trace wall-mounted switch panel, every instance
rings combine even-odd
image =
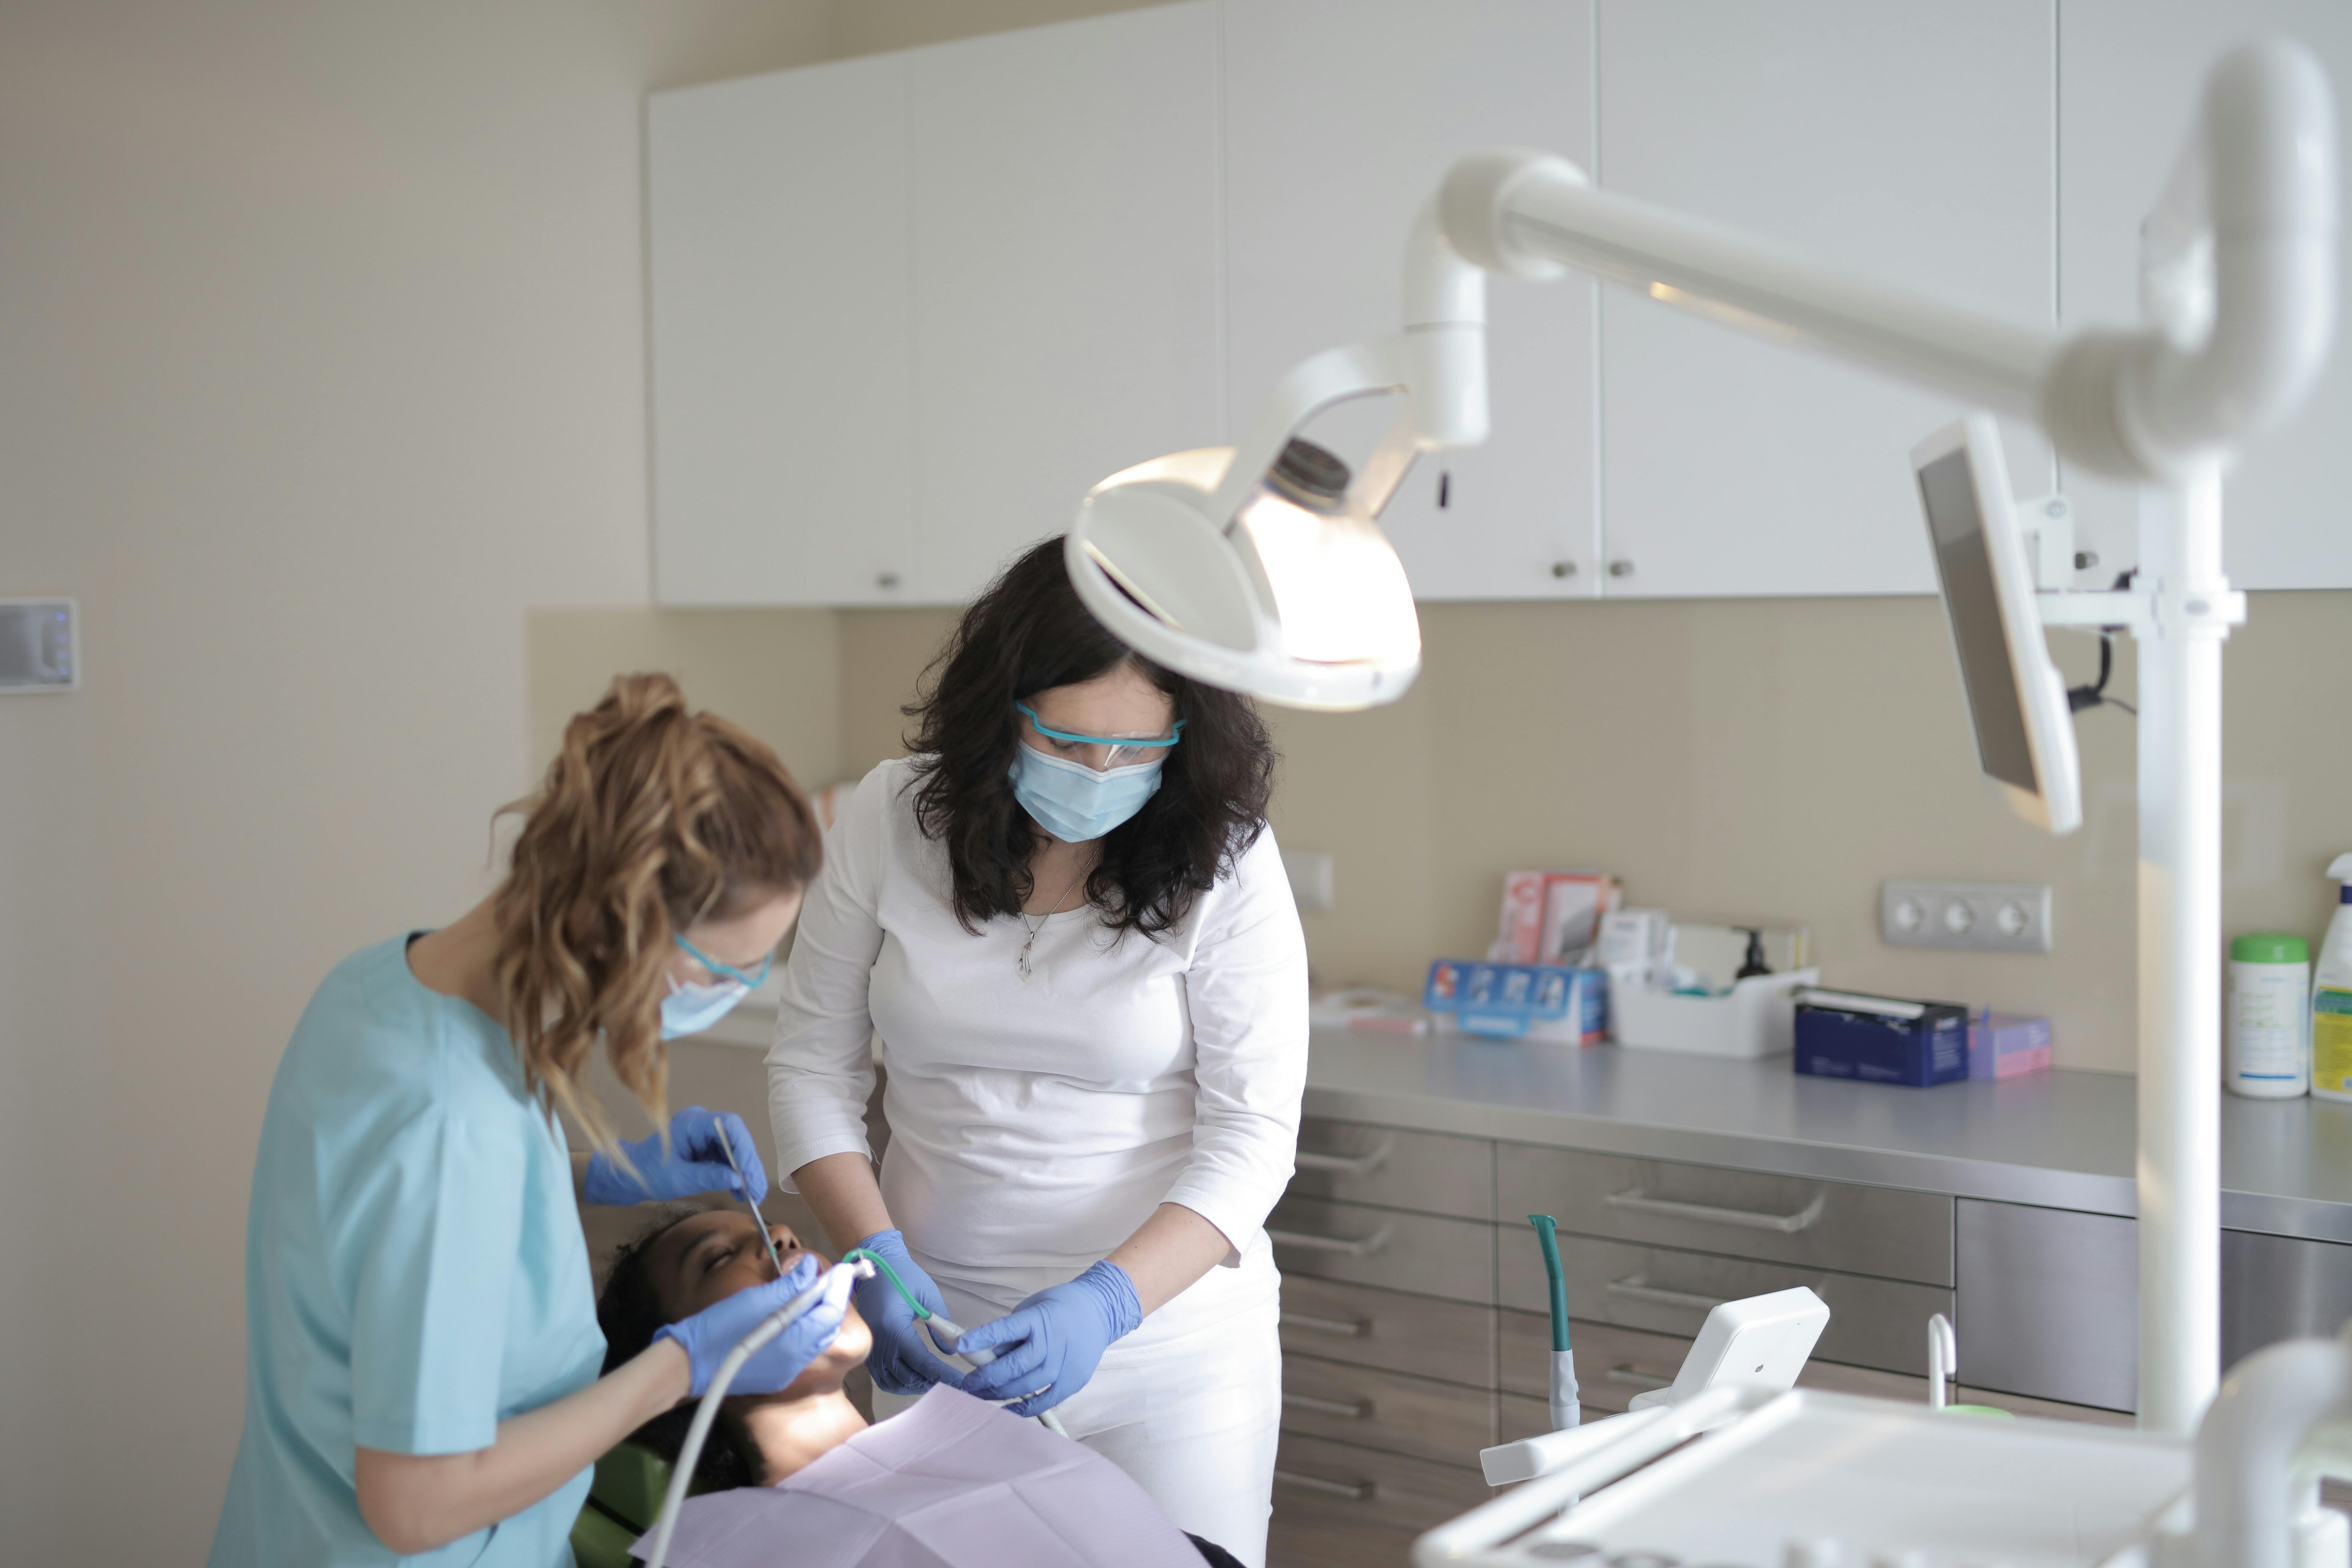
[[[1297,908],[1302,912],[1329,912],[1335,906],[1333,858],[1328,852],[1285,852],[1282,858]]]
[[[2027,952],[2052,952],[2052,890],[2048,886],[1888,880],[1882,889],[1882,932],[1890,945]]]
[[[70,690],[79,686],[79,615],[76,602],[69,599],[0,600],[0,693]]]

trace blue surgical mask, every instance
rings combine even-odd
[[[765,978],[773,963],[772,953],[754,975],[708,956],[680,935],[674,935],[674,942],[716,977],[710,981],[688,984],[669,979],[670,992],[662,998],[660,1036],[665,1040],[701,1033],[714,1025]]]
[[[748,994],[751,988],[737,980],[720,980],[706,984],[682,984],[672,978],[670,993],[662,998],[660,1007],[660,1037],[666,1040],[701,1033],[709,1028]]]
[[[1016,800],[1046,832],[1066,843],[1079,843],[1099,838],[1133,817],[1159,788],[1164,758],[1099,772],[1078,762],[1049,756],[1022,742],[1015,745],[1015,757],[1010,772]]]

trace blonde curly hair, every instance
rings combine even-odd
[[[599,1038],[613,1069],[659,1127],[667,1127],[667,1058],[659,1038],[659,1007],[675,947],[671,938],[704,918],[727,919],[809,884],[822,865],[822,834],[809,803],[772,748],[712,712],[690,712],[677,681],[664,674],[620,676],[596,707],[573,718],[539,792],[501,810],[526,816],[493,908],[499,937],[495,971],[528,1087],[572,1117],[597,1149],[616,1153],[618,1144],[594,1096],[583,1091],[580,1078]]]

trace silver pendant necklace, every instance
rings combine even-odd
[[[1029,926],[1026,911],[1017,911],[1026,931],[1026,936],[1017,956],[1017,971],[1024,982],[1034,973],[1032,957],[1034,943],[1044,926],[1060,909],[1061,905],[1077,887],[1088,873],[1082,869],[1045,915],[1039,917],[1034,926]]]

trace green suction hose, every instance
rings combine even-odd
[[[853,1248],[842,1256],[841,1262],[849,1263],[863,1259],[872,1262],[903,1299],[918,1320],[929,1320],[932,1316],[930,1310],[901,1282],[889,1262],[880,1256],[864,1248]]]
[[[1549,1215],[1531,1215],[1527,1217],[1537,1231],[1548,1279],[1552,1346],[1554,1352],[1565,1352],[1570,1351],[1570,1330],[1563,1269],[1556,1237],[1556,1219]]]

